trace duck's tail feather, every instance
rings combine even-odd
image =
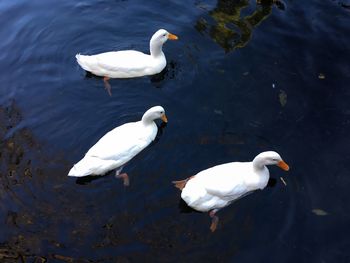
[[[84,158],[74,165],[70,170],[68,174],[68,176],[77,177],[81,177],[85,176],[90,175],[91,171],[90,166],[90,164],[86,157],[84,157]]]
[[[177,181],[172,181],[172,182],[176,188],[177,188],[182,191],[183,189],[186,185],[188,181],[194,177],[195,176],[192,176],[188,178],[183,180]]]
[[[91,60],[91,56],[86,55],[82,55],[78,53],[75,57],[76,57],[77,63],[85,70],[90,72],[92,70],[90,64]]]
[[[118,168],[120,165],[118,167],[118,163],[114,160],[106,160],[93,156],[85,156],[84,158],[74,165],[71,169],[68,174],[68,176],[78,177],[82,177],[90,175],[103,175],[107,172],[114,169]]]

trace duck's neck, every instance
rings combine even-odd
[[[150,113],[146,112],[143,116],[141,121],[142,123],[142,124],[146,125],[146,126],[151,124],[154,123],[154,120],[151,118]]]
[[[255,173],[253,173],[249,180],[251,180],[250,187],[251,185],[252,189],[261,189],[265,188],[268,182],[269,178],[269,171],[266,166],[266,164],[264,160],[258,156],[256,157],[255,157],[252,163],[253,163],[253,166]]]
[[[150,42],[150,52],[151,56],[155,58],[160,56],[164,55],[162,49],[163,44],[158,42],[156,42],[152,40]]]
[[[255,170],[260,171],[264,170],[266,168],[264,160],[259,155],[255,157],[252,163],[253,163],[253,166]]]

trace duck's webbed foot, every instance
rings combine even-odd
[[[129,186],[130,184],[130,182],[129,177],[127,173],[123,173],[121,174],[116,174],[115,177],[118,178],[123,179],[124,186]]]
[[[123,179],[124,186],[129,186],[130,182],[129,184],[129,178],[127,174],[128,173],[121,173],[121,172],[123,168],[123,166],[122,166],[118,168],[115,173],[115,177],[119,179]]]
[[[108,77],[103,77],[103,81],[104,81],[105,88],[110,96],[112,96],[111,87],[111,86],[108,81],[110,78]]]
[[[212,218],[212,222],[210,228],[211,232],[214,232],[216,230],[219,220],[218,216],[215,215],[215,213],[219,210],[215,209],[209,212],[209,216]]]
[[[127,174],[128,173],[121,173],[121,174],[116,172],[115,177],[119,179],[122,179],[123,181],[124,186],[129,186],[130,183],[129,178]]]

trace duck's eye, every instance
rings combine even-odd
[[[166,34],[163,34],[164,37],[166,37]]]
[[[276,158],[272,158],[273,161],[277,161],[277,159]]]

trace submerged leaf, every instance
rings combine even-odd
[[[318,78],[321,79],[325,79],[325,75],[323,73],[319,73],[319,74]]]
[[[321,209],[313,209],[312,212],[318,216],[325,216],[329,214],[325,211]]]
[[[284,107],[286,105],[287,101],[287,95],[285,91],[284,90],[280,90],[279,96],[279,100],[282,107]]]
[[[214,113],[219,115],[223,115],[223,112],[221,110],[215,109],[214,108]]]

